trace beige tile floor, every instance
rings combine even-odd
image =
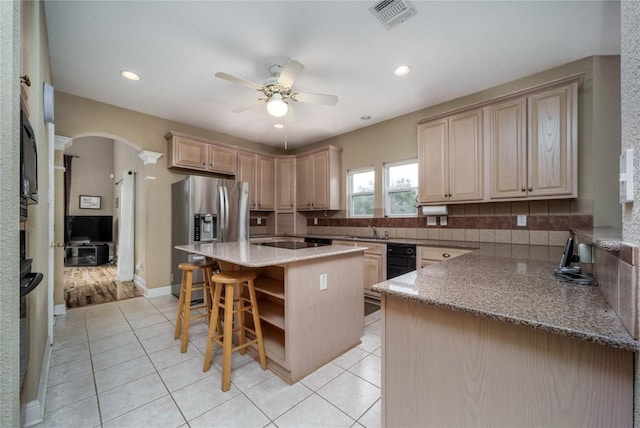
[[[366,317],[362,343],[293,385],[289,385],[268,370],[262,372],[258,363],[248,355],[232,354],[232,386],[228,392],[221,392],[221,358],[219,346],[210,372],[202,373],[203,352],[205,348],[207,327],[202,320],[194,322],[190,329],[190,342],[187,353],[179,353],[179,341],[172,340],[177,301],[173,295],[149,299],[143,297],[69,310],[66,315],[56,317],[44,420],[38,427],[218,427],[379,427],[381,423],[381,388],[380,310]]]

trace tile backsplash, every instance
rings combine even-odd
[[[477,204],[448,205],[449,213],[446,217],[446,225],[441,224],[441,218],[436,216],[436,225],[428,225],[426,216],[399,218],[380,217],[368,218],[347,218],[344,211],[336,212],[326,217],[313,213],[307,214],[307,233],[312,234],[347,235],[366,236],[372,233],[370,228],[376,226],[380,235],[387,231],[390,237],[397,238],[445,240],[564,246],[570,229],[587,229],[593,226],[593,217],[586,208],[570,201],[560,200],[553,201],[513,202]],[[517,226],[517,215],[526,215],[526,226]]]
[[[640,246],[621,242],[619,251],[610,251],[594,247],[593,260],[594,258],[593,272],[598,281],[598,285],[610,305],[619,316],[634,339],[638,340],[640,336],[638,309],[638,298],[640,250]]]

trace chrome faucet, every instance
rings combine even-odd
[[[375,226],[371,226],[373,239],[374,238],[378,238],[378,234],[377,229]]]

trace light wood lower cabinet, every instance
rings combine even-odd
[[[360,286],[363,274],[362,253],[353,253],[344,255],[307,260],[281,266],[271,266],[257,269],[258,276],[254,283],[258,300],[258,309],[269,368],[287,382],[293,384],[358,344],[364,328],[364,298]],[[319,278],[321,274],[327,274],[327,290],[319,290]],[[248,351],[253,355],[257,355],[257,349],[253,345]],[[244,322],[252,327],[252,319],[247,315]]]
[[[542,427],[629,427],[633,425],[633,403],[634,353],[529,327],[426,304],[412,300],[382,295],[382,427],[452,426],[511,427],[519,426]]]
[[[422,268],[436,263],[463,255],[473,250],[454,248],[433,247],[417,246],[417,259],[419,263],[419,267]]]

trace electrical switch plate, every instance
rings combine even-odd
[[[447,216],[440,216],[439,221],[440,221],[440,225],[442,226],[446,226],[447,224]]]
[[[427,225],[430,226],[436,226],[437,224],[437,217],[435,216],[427,216]]]
[[[257,225],[261,225],[262,224],[262,220],[259,216],[257,219]]]
[[[634,198],[633,194],[634,190],[633,175],[634,175],[633,166],[633,149],[627,149],[622,151],[620,158],[620,175],[619,179],[620,193],[620,203],[626,203],[633,202]]]
[[[313,220],[313,224],[316,225],[318,225],[318,218],[314,218]]]
[[[320,277],[320,289],[321,291],[327,289],[327,274],[321,274]]]
[[[521,227],[525,227],[527,224],[527,216],[525,215],[518,215],[517,218],[517,226]]]

